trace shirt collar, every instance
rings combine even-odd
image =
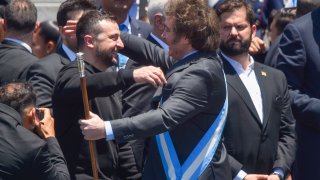
[[[27,49],[31,54],[32,52],[32,48],[26,43],[20,40],[12,38],[5,38],[5,40],[6,40],[17,43],[17,44],[21,45]]]
[[[62,44],[62,47],[68,57],[70,61],[74,61],[76,58],[76,54],[69,48],[64,44]]]
[[[160,45],[164,50],[168,52],[169,47],[168,46],[168,45],[159,38],[156,36],[151,32],[150,34]]]
[[[127,28],[128,32],[127,33],[131,34],[131,30],[130,19],[128,15],[127,16],[124,22],[121,23],[121,25],[123,25]]]
[[[197,51],[198,53],[198,50],[194,50],[188,53],[179,60],[184,60],[185,59],[189,56],[191,56],[191,55],[196,53]]]
[[[248,72],[248,73],[252,71],[254,67],[254,58],[253,60],[252,56],[249,55],[250,64],[249,65],[247,70],[244,70],[242,66],[242,64],[241,64],[237,61],[227,56],[222,52],[221,51],[222,56],[230,63],[237,73],[238,74],[239,74],[243,73]]]

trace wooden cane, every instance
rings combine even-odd
[[[83,102],[84,107],[85,119],[89,119],[90,118],[89,113],[89,106],[87,90],[86,81],[84,70],[85,69],[84,66],[85,66],[84,61],[83,54],[84,53],[80,52],[76,54],[78,62],[78,66],[80,77],[80,81],[82,94]],[[93,140],[90,140],[88,141],[89,145],[89,149],[91,161],[92,169],[94,180],[98,180],[99,176],[98,177],[97,161],[96,156],[95,145]]]

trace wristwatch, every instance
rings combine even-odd
[[[272,175],[277,175],[278,176],[280,180],[284,180],[284,176],[283,178],[281,174],[277,172],[273,172]]]

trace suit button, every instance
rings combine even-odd
[[[261,137],[261,141],[263,142],[267,139],[268,135],[266,134],[262,134]]]

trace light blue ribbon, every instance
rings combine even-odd
[[[224,74],[225,85],[226,87],[226,97],[224,105],[213,123],[185,161],[181,167],[179,160],[169,133],[168,131],[158,135],[156,137],[158,148],[164,169],[167,179],[175,180],[186,179],[197,179],[203,172],[207,167],[211,161],[219,144],[222,134],[225,125],[228,107],[228,95],[226,79]]]

